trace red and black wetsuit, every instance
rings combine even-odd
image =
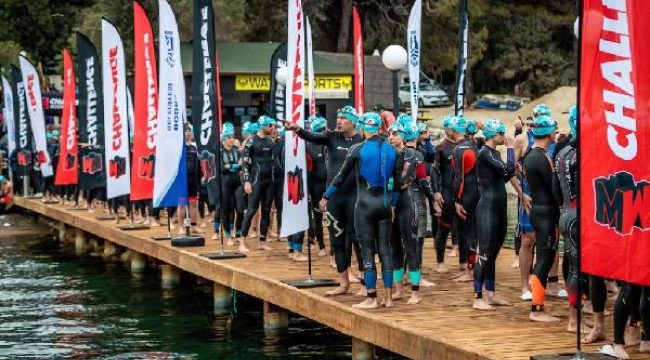
[[[432,181],[433,191],[441,193],[444,202],[442,208],[442,214],[438,219],[438,227],[434,242],[436,251],[437,262],[440,264],[444,262],[444,253],[448,235],[452,229],[452,225],[455,213],[454,203],[453,178],[452,158],[454,149],[457,144],[446,139],[436,146],[435,163],[435,175],[431,179]],[[457,244],[457,234],[452,231],[452,244]]]
[[[479,191],[477,166],[478,152],[474,143],[465,139],[458,143],[453,152],[452,158],[453,178],[453,202],[461,204],[467,213],[465,221],[458,216],[454,216],[453,225],[458,234],[459,262],[462,264],[467,263],[472,267],[475,259],[475,251],[477,244],[475,213],[479,198]]]

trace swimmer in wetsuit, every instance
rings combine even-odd
[[[318,205],[319,201],[326,189],[327,175],[327,167],[326,163],[327,157],[327,151],[325,146],[307,142],[306,145],[308,175],[308,187],[310,202],[310,210],[312,213],[312,221],[310,231],[310,238],[317,240],[320,251],[318,255],[322,257],[327,255],[324,239],[323,222],[323,214]],[[327,120],[319,116],[314,116],[311,122],[310,130],[315,133],[324,133],[327,129]],[[333,256],[333,252],[330,245],[330,252],[331,258],[330,265],[336,266]]]
[[[458,236],[460,273],[455,277],[455,281],[464,282],[473,280],[473,276],[469,270],[473,268],[475,261],[477,243],[476,224],[475,214],[479,196],[478,175],[476,166],[478,151],[473,143],[465,138],[468,120],[461,116],[454,118],[451,125],[454,137],[458,142],[452,154],[453,182],[455,214],[453,225],[457,232]]]
[[[249,195],[248,202],[248,206],[242,226],[242,239],[244,247],[246,246],[246,238],[252,223],[252,220],[261,204],[261,214],[259,240],[258,250],[273,250],[266,242],[266,238],[270,222],[270,214],[271,204],[273,200],[273,167],[274,163],[273,150],[274,143],[271,137],[275,127],[275,121],[267,116],[261,116],[258,121],[259,127],[258,133],[247,140],[243,153],[243,170],[244,192]]]
[[[387,307],[392,307],[393,265],[390,242],[391,226],[391,219],[394,215],[394,208],[399,199],[399,192],[392,189],[401,189],[399,169],[403,168],[398,161],[397,151],[384,139],[378,135],[381,124],[381,119],[377,113],[365,113],[362,118],[363,123],[362,130],[365,141],[351,148],[340,171],[333,180],[326,191],[320,204],[322,209],[327,206],[329,198],[337,192],[348,178],[356,178],[357,190],[357,199],[354,205],[354,222],[356,229],[356,235],[359,240],[363,255],[364,275],[365,285],[367,289],[367,300],[353,306],[359,308],[378,308],[376,287],[377,273],[375,262],[375,257],[378,252],[382,270],[382,279],[386,289],[385,297],[382,303]]]
[[[437,216],[438,226],[434,241],[436,252],[437,265],[436,272],[441,273],[447,273],[448,271],[444,263],[445,254],[447,239],[451,231],[452,239],[452,250],[449,256],[456,256],[457,250],[457,237],[455,231],[452,231],[452,227],[455,211],[453,199],[453,178],[452,159],[453,151],[457,144],[456,135],[451,127],[454,116],[448,116],[443,119],[443,129],[445,133],[445,137],[441,143],[436,146],[434,169],[436,176],[431,177],[435,201],[438,207],[442,211],[432,212]]]
[[[557,229],[559,217],[559,206],[553,194],[552,180],[554,175],[554,167],[547,151],[549,147],[554,141],[557,130],[557,122],[549,116],[543,115],[536,118],[533,122],[533,132],[535,141],[522,160],[524,176],[531,189],[532,207],[530,213],[531,224],[535,233],[535,240],[537,251],[537,258],[530,281],[530,287],[532,291],[532,304],[529,320],[543,322],[558,322],[559,318],[549,315],[545,312],[544,304],[548,275],[555,261],[558,243]]]
[[[393,265],[394,269],[393,276],[395,291],[393,295],[394,300],[404,297],[404,290],[403,281],[405,265],[408,265],[409,271],[408,275],[411,283],[411,296],[407,304],[417,304],[422,300],[418,294],[421,281],[421,243],[424,239],[418,235],[420,216],[421,211],[427,212],[424,203],[424,191],[429,199],[433,200],[433,195],[426,172],[426,165],[422,155],[415,148],[419,133],[417,125],[408,117],[410,121],[395,122],[389,128],[389,141],[398,151],[402,166],[400,170],[400,179],[401,187],[394,191],[399,191],[400,195],[395,210],[391,233],[391,247],[393,254]]]
[[[477,167],[480,190],[480,198],[476,211],[477,237],[478,237],[477,258],[474,270],[474,301],[473,308],[480,310],[494,310],[493,305],[510,305],[495,293],[496,267],[496,260],[504,242],[507,231],[507,195],[505,184],[514,174],[515,170],[513,145],[514,139],[505,135],[505,125],[498,119],[489,119],[482,130],[486,140],[485,145],[478,153]],[[505,144],[507,148],[507,162],[503,163],[500,152],[495,147]],[[483,297],[484,288],[487,296]]]
[[[331,245],[334,251],[336,265],[341,281],[339,287],[325,294],[330,295],[339,295],[349,293],[351,278],[356,279],[349,275],[348,270],[350,266],[352,253],[352,246],[354,246],[360,271],[364,268],[358,241],[355,235],[354,212],[357,193],[353,177],[349,177],[343,183],[338,191],[329,199],[325,215],[328,226]],[[337,111],[337,130],[320,133],[316,133],[303,130],[296,123],[285,123],[286,130],[295,132],[301,138],[308,142],[325,146],[328,155],[327,166],[327,180],[329,184],[339,172],[345,160],[349,150],[353,145],[361,143],[363,139],[356,129],[359,118],[352,106],[345,106]],[[367,295],[364,287],[357,294],[362,297]]]

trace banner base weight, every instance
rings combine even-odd
[[[224,260],[228,259],[245,258],[247,257],[247,255],[243,253],[235,252],[218,252],[214,253],[209,253],[199,254],[202,256],[212,260]]]
[[[175,237],[171,239],[171,245],[175,247],[200,247],[205,245],[205,238],[200,236],[191,235],[189,236],[181,236]]]
[[[326,287],[330,287],[339,286],[340,283],[336,280],[330,279],[314,279],[305,278],[301,279],[290,279],[280,280],[284,283],[293,286],[297,288],[305,288]]]

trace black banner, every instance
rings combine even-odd
[[[278,68],[287,67],[287,43],[283,42],[277,47],[272,56],[270,66],[270,73],[271,85],[270,89],[269,116],[275,119],[285,119],[285,104],[286,98],[285,89],[285,85],[279,84],[276,79],[276,73]],[[286,78],[289,78],[288,74]]]
[[[89,39],[77,31],[78,54],[77,63],[78,85],[78,102],[79,150],[80,161],[79,186],[81,190],[89,190],[106,186],[106,170],[104,164],[105,153],[104,148],[104,127],[103,96],[101,76],[102,66],[95,48]]]
[[[218,169],[220,152],[220,131],[217,118],[218,108],[216,93],[215,34],[213,9],[211,0],[194,0],[193,70],[192,83],[192,122],[201,171],[201,184],[206,184],[210,204],[220,204],[220,169]]]
[[[466,88],[466,76],[468,63],[469,31],[468,6],[468,0],[460,0],[459,17],[459,49],[457,71],[456,85],[455,116],[464,115]]]
[[[27,106],[24,83],[23,83],[21,71],[18,67],[11,65],[12,86],[14,115],[15,120],[16,158],[19,173],[23,175],[29,175],[33,164],[32,159],[32,132],[30,123],[29,112]]]

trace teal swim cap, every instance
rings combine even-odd
[[[345,118],[349,120],[356,125],[358,121],[359,122],[360,118],[356,111],[352,106],[348,105],[349,106],[345,106],[337,111],[337,117],[341,117]]]
[[[326,129],[327,125],[327,120],[321,117],[317,117],[312,121],[311,126],[311,131],[317,133],[323,132]]]
[[[553,133],[557,127],[557,123],[554,119],[549,116],[542,115],[533,120],[532,126],[532,131],[535,136],[545,136]]]
[[[546,104],[542,103],[534,107],[533,112],[533,116],[536,117],[544,115],[547,116],[551,116],[551,110]]]
[[[488,120],[487,120],[482,129],[485,138],[488,139],[493,137],[500,133],[505,133],[506,129],[505,130],[505,126],[500,120],[496,119],[490,119]]]
[[[261,115],[263,116],[260,116],[257,123],[259,124],[260,128],[266,127],[271,125],[275,125],[275,120],[265,115]]]
[[[453,115],[448,115],[443,118],[443,129],[448,130],[452,128],[452,124],[455,118],[455,116]]]
[[[362,122],[362,128],[364,132],[373,133],[378,133],[382,122],[380,117],[377,113],[373,112],[364,113],[360,119],[360,122]]]
[[[469,135],[474,135],[478,132],[478,128],[476,122],[473,120],[469,120],[468,118],[467,123],[466,133]]]
[[[467,119],[461,116],[457,116],[459,117],[454,117],[450,125],[451,129],[456,132],[463,134],[467,134],[467,125],[468,127]]]
[[[572,106],[569,112],[570,113],[569,118],[569,124],[571,131],[572,136],[575,137],[577,136],[577,132],[578,128],[577,129],[578,113],[578,109],[576,105]]]

